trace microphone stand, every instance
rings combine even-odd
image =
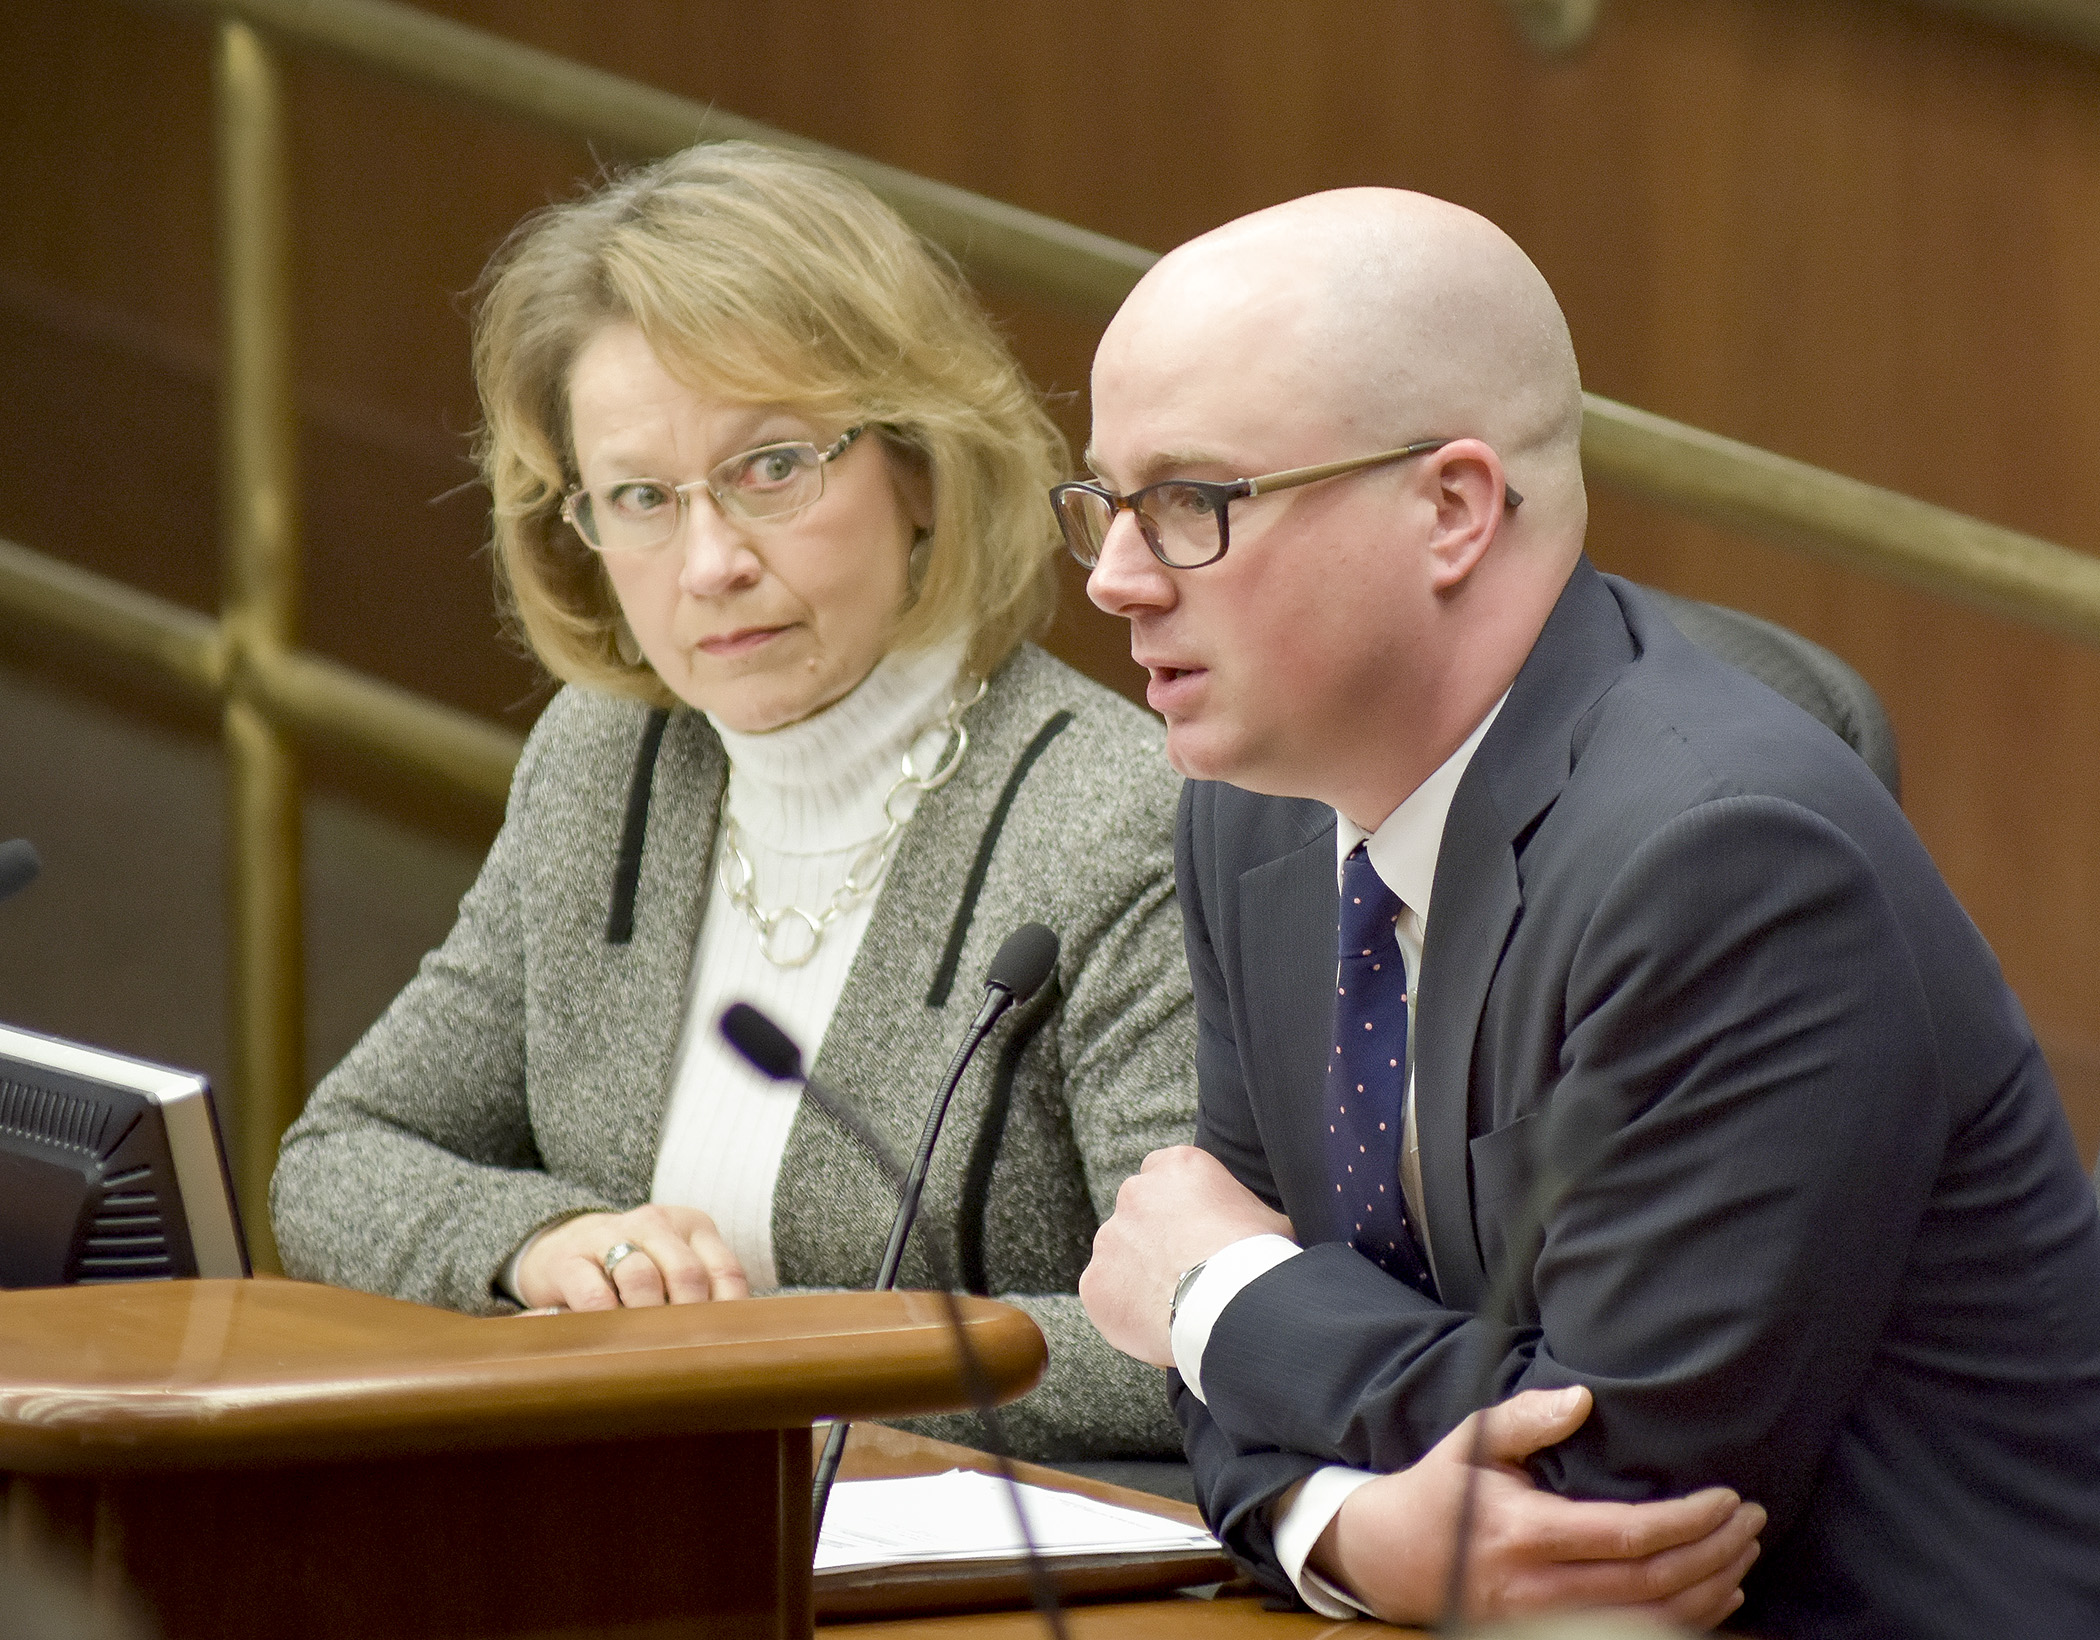
[[[909,1173],[899,1175],[885,1146],[883,1158],[900,1201],[872,1290],[893,1291],[904,1250],[915,1222],[931,1157],[955,1090],[985,1037],[1016,999],[1012,991],[988,981],[985,1001],[954,1055],[927,1116]],[[815,1471],[813,1487],[813,1534],[820,1534],[829,1494],[841,1460],[850,1425],[842,1419],[833,1425]],[[937,1278],[952,1307],[952,1271],[938,1270]],[[842,1115],[828,1095],[815,1099],[836,1121]],[[966,1372],[978,1367],[973,1353],[966,1353]],[[862,1139],[863,1149],[870,1148],[871,1133]],[[803,1087],[808,1092],[813,1084],[805,1077]],[[959,1308],[952,1319],[960,1326]],[[929,1255],[933,1255],[932,1239],[928,1240]]]
[[[985,1001],[954,1055],[927,1116],[910,1170],[900,1167],[889,1148],[860,1115],[804,1071],[799,1047],[765,1015],[747,1003],[732,1004],[718,1023],[722,1034],[760,1073],[778,1081],[793,1081],[878,1164],[899,1194],[899,1205],[872,1290],[892,1290],[917,1213],[932,1155],[954,1092],[985,1037],[1012,1006],[1030,999],[1055,969],[1059,941],[1051,930],[1033,923],[1022,925],[1003,942],[987,972]],[[1007,1487],[1023,1543],[1032,1599],[1056,1640],[1069,1640],[1057,1594],[1030,1528],[988,1380],[966,1328],[955,1293],[952,1269],[937,1236],[928,1231],[925,1249],[956,1346],[964,1388],[987,1434],[995,1467]],[[812,1535],[817,1539],[851,1425],[843,1419],[834,1423],[814,1474]]]

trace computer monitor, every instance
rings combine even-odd
[[[203,1076],[7,1026],[0,1026],[0,1288],[250,1275],[247,1251],[208,1083]]]

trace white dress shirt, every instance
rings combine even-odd
[[[708,1211],[758,1295],[778,1288],[771,1235],[775,1184],[801,1099],[792,1089],[762,1077],[724,1041],[714,1023],[732,1001],[751,1002],[782,1026],[814,1064],[874,910],[876,895],[861,898],[828,926],[809,961],[781,968],[764,957],[755,925],[733,903],[726,887],[727,851],[718,838],[714,873],[696,946],[685,1018],[673,1065],[650,1200]],[[884,807],[908,750],[921,773],[932,771],[945,740],[936,727],[954,692],[964,647],[953,641],[931,650],[887,655],[854,691],[810,719],[762,734],[743,734],[713,722],[730,762],[725,804],[754,870],[753,897],[763,911],[793,904],[818,913],[846,878],[861,850],[885,830]],[[920,793],[907,789],[896,803],[899,814],[915,812]]]
[[[1445,825],[1457,786],[1507,698],[1506,690],[1462,744],[1371,834],[1336,812],[1337,883],[1346,857],[1362,842],[1377,874],[1403,903],[1395,929],[1407,972],[1410,1015],[1419,989],[1431,894]],[[1232,1244],[1208,1259],[1176,1310],[1170,1337],[1175,1364],[1190,1392],[1203,1399],[1201,1368],[1213,1327],[1225,1308],[1245,1285],[1302,1250],[1282,1235],[1261,1235]],[[1373,1473],[1336,1465],[1322,1468],[1282,1495],[1275,1505],[1274,1539],[1279,1561],[1303,1599],[1321,1615],[1342,1619],[1366,1610],[1304,1564],[1315,1543],[1351,1491],[1377,1477]],[[1436,1260],[1422,1209],[1412,1075],[1406,1093],[1401,1172],[1413,1224],[1433,1273]]]

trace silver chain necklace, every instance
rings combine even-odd
[[[758,933],[763,957],[778,968],[798,968],[812,960],[826,931],[839,917],[879,889],[912,811],[899,812],[899,800],[911,792],[923,796],[944,787],[959,766],[971,743],[962,716],[986,693],[985,680],[962,684],[942,715],[915,731],[902,758],[902,773],[883,801],[884,829],[857,850],[843,883],[816,912],[791,904],[767,911],[756,902],[754,867],[743,846],[741,829],[724,806],[722,880],[733,907],[742,913]],[[929,773],[920,774],[913,760],[913,748],[936,727],[945,731],[944,745]]]

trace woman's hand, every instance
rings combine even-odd
[[[1576,1607],[1631,1608],[1688,1628],[1709,1629],[1741,1604],[1740,1581],[1755,1559],[1766,1512],[1718,1486],[1681,1498],[1638,1504],[1570,1500],[1538,1489],[1520,1464],[1531,1453],[1565,1439],[1587,1418],[1592,1401],[1586,1388],[1526,1392],[1471,1416],[1412,1467],[1380,1478],[1351,1493],[1309,1557],[1312,1567],[1389,1622],[1435,1622],[1441,1611],[1476,1420],[1484,1424],[1465,1601],[1468,1622]]]
[[[515,1279],[518,1296],[529,1308],[561,1307],[581,1311],[749,1297],[749,1285],[740,1264],[707,1214],[690,1207],[651,1204],[622,1214],[588,1213],[551,1227],[532,1241],[518,1263]],[[616,1262],[609,1278],[604,1266],[605,1254],[624,1242],[634,1249]]]

